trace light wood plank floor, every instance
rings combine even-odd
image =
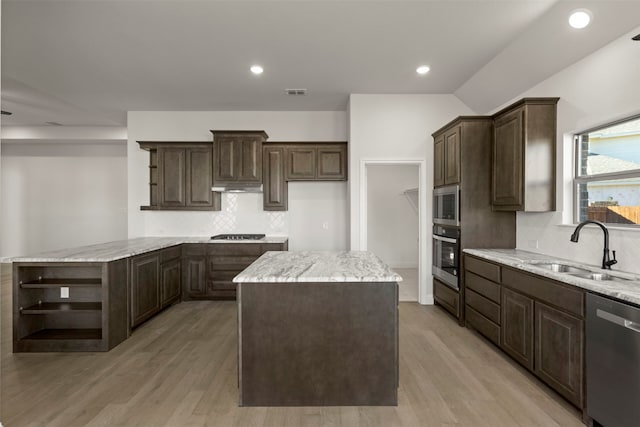
[[[399,406],[393,407],[238,408],[237,404],[236,341],[236,310],[234,302],[185,302],[170,308],[136,330],[132,337],[108,353],[11,354],[11,293],[10,270],[5,263],[1,273],[1,420],[5,427],[40,426],[414,426],[582,426],[578,411],[474,332],[460,327],[439,308],[411,303],[400,303],[400,373]]]

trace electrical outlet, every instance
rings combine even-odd
[[[322,227],[324,230],[328,230],[329,228],[329,223],[330,222],[327,221],[323,222]]]
[[[60,290],[60,297],[63,298],[69,298],[69,287],[61,287]]]

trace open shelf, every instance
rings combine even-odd
[[[28,281],[29,282],[20,283],[20,287],[26,289],[43,289],[61,287],[100,287],[102,283],[101,278],[75,278],[71,279],[61,278],[43,278],[43,279]]]
[[[43,314],[66,313],[97,312],[101,311],[102,307],[101,302],[45,302],[22,309],[21,314]]]
[[[102,330],[98,328],[99,329],[47,329],[39,330],[21,339],[26,340],[67,340],[72,339],[76,340],[80,339],[85,340],[102,340]]]

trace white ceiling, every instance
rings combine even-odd
[[[523,0],[323,1],[305,0],[283,1],[194,1],[108,0],[60,1],[3,0],[2,5],[2,109],[14,112],[13,116],[1,116],[3,125],[44,125],[46,121],[75,126],[124,126],[128,110],[346,110],[349,93],[454,93],[478,113],[488,112],[535,84],[638,26],[640,0]],[[568,11],[581,7],[589,8],[595,15],[591,26],[580,32],[567,26]],[[285,96],[284,88],[307,88],[309,94],[299,97]],[[266,70],[260,77],[250,74],[249,65],[260,63]],[[431,65],[431,73],[419,77],[414,71],[419,64]]]

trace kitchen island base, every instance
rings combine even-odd
[[[240,406],[396,406],[398,383],[398,286],[396,282],[296,282],[283,283],[238,283],[239,367]]]

